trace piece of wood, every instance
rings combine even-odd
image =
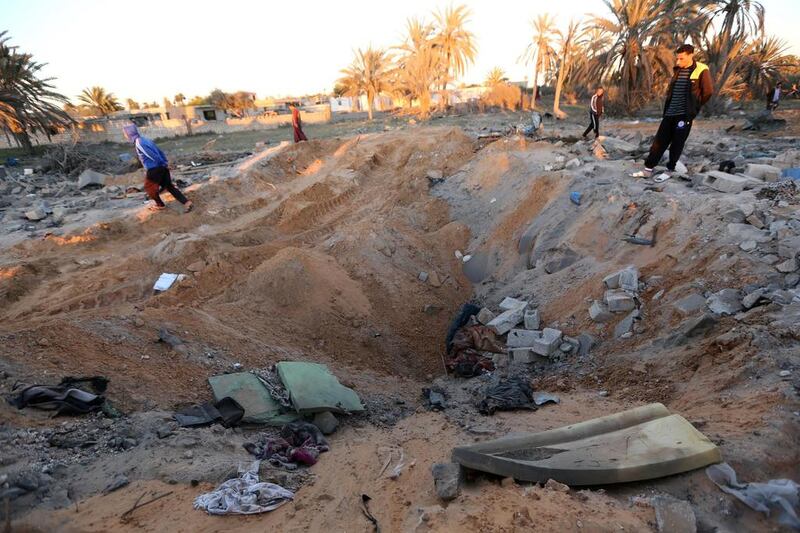
[[[139,509],[156,501],[172,494],[174,491],[169,491],[162,494],[154,497],[144,503],[140,503],[142,499],[146,493],[143,493],[137,500],[133,507],[126,511],[120,516],[120,521],[125,522],[129,520],[132,513]]]

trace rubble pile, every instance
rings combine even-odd
[[[645,285],[639,281],[639,273],[637,267],[630,266],[604,278],[603,283],[605,290],[602,300],[595,300],[589,309],[589,314],[592,320],[599,323],[605,323],[613,320],[616,315],[625,313],[624,317],[616,326],[614,332],[615,338],[629,338],[633,336],[635,323],[641,318],[640,308],[641,304],[638,297],[640,287]]]

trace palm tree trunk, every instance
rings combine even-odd
[[[559,71],[555,91],[553,107],[553,114],[558,118],[564,118],[568,115],[560,110],[560,101],[561,93],[568,66],[566,63],[566,56],[562,61],[561,69],[560,67]]]
[[[370,93],[367,93],[368,105],[368,117],[369,121],[373,121],[373,107],[374,95]]]
[[[24,149],[26,153],[32,155],[33,153],[33,146],[28,133],[23,129],[22,131],[13,133],[13,135],[16,139],[17,143]]]
[[[533,90],[531,103],[530,108],[536,110],[536,100],[538,88],[538,81],[539,61],[537,55],[537,60],[535,64],[533,79]]]

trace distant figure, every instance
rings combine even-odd
[[[602,86],[598,86],[596,89],[595,94],[591,96],[589,114],[590,120],[590,124],[584,132],[583,135],[584,138],[593,130],[595,134],[595,138],[599,138],[599,120],[603,113],[603,100],[604,90]]]
[[[798,89],[798,87],[797,83],[793,83],[791,89],[786,95],[787,99],[789,97],[793,97],[797,98],[800,97],[800,89]]]
[[[302,126],[300,113],[296,106],[290,104],[290,109],[292,113],[292,124],[294,135],[294,142],[297,143],[301,141],[306,141],[308,140],[306,136],[302,130]]]
[[[692,123],[703,105],[711,98],[713,91],[712,79],[707,65],[694,60],[694,46],[685,43],[676,49],[676,64],[664,108],[663,117],[647,157],[644,170],[634,173],[632,177],[650,178],[666,150],[670,152],[667,167],[668,173],[674,171],[691,130]]]
[[[770,111],[777,109],[780,101],[782,89],[782,82],[777,82],[776,86],[771,90],[767,94],[766,109]]]
[[[153,141],[140,135],[136,126],[132,124],[123,127],[123,131],[127,139],[134,143],[136,153],[146,171],[146,177],[144,187],[148,197],[155,202],[149,209],[154,210],[161,210],[166,207],[159,195],[161,191],[166,189],[174,198],[184,205],[184,211],[188,213],[194,206],[172,182],[168,166],[168,161],[165,155]]]

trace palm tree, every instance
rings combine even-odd
[[[560,110],[560,101],[562,89],[566,78],[569,74],[575,58],[576,42],[580,29],[580,24],[571,19],[566,32],[557,31],[559,38],[558,67],[558,74],[554,98],[553,109],[553,114],[557,117],[562,118],[566,117],[566,113]]]
[[[585,28],[579,35],[573,46],[572,74],[564,83],[576,90],[582,91],[602,83],[602,75],[605,65],[600,62],[598,58],[611,46],[612,40],[609,34],[596,27],[589,26]]]
[[[399,52],[396,66],[392,74],[393,81],[392,85],[395,93],[408,100],[410,106],[415,99],[419,102],[421,116],[425,117],[429,112],[431,100],[431,89],[439,78],[445,66],[442,55],[438,46],[433,40],[434,30],[433,26],[425,23],[419,19],[414,18],[407,21],[407,34],[404,42],[396,48]]]
[[[174,96],[174,101],[176,105],[181,106],[185,100],[186,99],[184,95],[181,93],[179,93]]]
[[[0,128],[6,136],[14,139],[16,143],[29,151],[33,149],[30,134],[43,134],[49,138],[54,131],[72,124],[72,119],[66,111],[59,108],[59,104],[65,105],[68,101],[66,97],[54,91],[51,84],[52,78],[39,78],[40,72],[45,65],[34,61],[32,55],[18,52],[17,47],[8,45],[9,38],[4,30],[0,35]]]
[[[718,89],[706,107],[711,113],[721,111],[724,106],[724,98],[738,94],[743,90],[738,73],[743,66],[746,56],[742,53],[750,36],[762,38],[764,29],[764,8],[757,0],[716,0],[708,5],[705,10],[707,17],[705,48],[710,51],[707,59],[711,69],[715,74],[715,83]],[[719,28],[714,28],[715,22]]]
[[[532,108],[535,108],[538,89],[540,72],[546,74],[552,70],[556,53],[552,45],[552,41],[555,34],[555,30],[554,26],[555,20],[550,14],[546,13],[539,16],[531,22],[534,32],[533,40],[528,45],[524,54],[527,63],[531,61],[534,61],[533,84],[533,92],[531,104]]]
[[[90,88],[84,89],[78,97],[79,100],[103,116],[107,116],[111,113],[122,109],[113,93],[106,92],[104,88],[98,86],[94,86]]]
[[[126,99],[127,108],[132,111],[135,110],[139,110],[140,108],[140,104],[134,100],[130,98]]]
[[[499,67],[494,67],[487,75],[485,82],[484,82],[486,86],[490,87],[494,87],[503,83],[507,80],[504,71]]]
[[[788,46],[786,42],[774,36],[764,36],[751,44],[740,72],[741,77],[748,87],[753,98],[760,98],[777,82],[781,80],[783,72],[797,66],[796,59],[787,54]]]
[[[647,49],[656,34],[664,29],[658,25],[669,15],[667,11],[668,3],[657,0],[603,0],[611,12],[612,18],[593,17],[592,23],[595,27],[617,37],[610,48],[597,59],[604,65],[603,74],[610,73],[613,81],[619,85],[621,99],[627,110],[636,109],[648,101],[653,93],[653,81],[656,75],[652,59],[654,55]]]
[[[467,66],[473,62],[477,53],[474,35],[465,28],[470,12],[466,6],[461,5],[457,7],[451,6],[434,14],[436,34],[434,38],[434,42],[443,58],[445,67],[442,72],[440,86],[443,94],[446,90],[447,84],[465,73]]]
[[[346,87],[346,95],[357,98],[363,93],[367,95],[368,108],[368,115],[370,122],[373,118],[373,106],[375,98],[390,89],[390,83],[391,72],[390,68],[391,58],[384,49],[374,49],[370,46],[366,51],[357,50],[353,63],[347,68],[342,70],[343,77],[338,82]]]
[[[729,39],[742,39],[750,35],[762,35],[764,31],[764,19],[765,11],[763,6],[758,0],[717,0],[706,4],[704,11],[708,16],[707,29],[722,16],[719,33]]]

